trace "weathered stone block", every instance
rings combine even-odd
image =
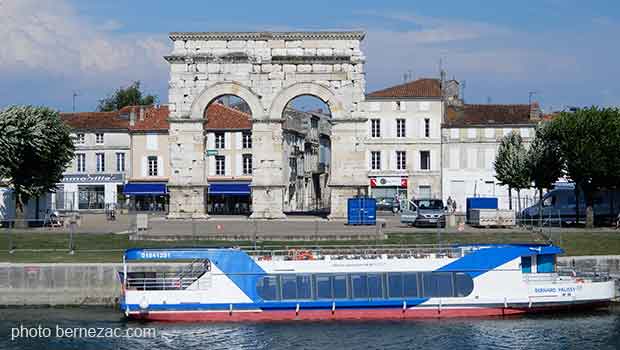
[[[280,80],[284,79],[284,72],[272,72],[270,73],[269,74],[269,79],[272,80]]]
[[[274,56],[285,56],[286,54],[286,49],[282,48],[275,48],[271,50],[271,55]]]
[[[322,73],[332,72],[332,67],[331,65],[319,64],[313,64],[312,66],[312,70],[313,72]]]
[[[285,41],[283,40],[271,40],[267,41],[267,47],[274,49],[285,49],[286,47]]]
[[[245,48],[246,46],[246,41],[228,41],[227,46],[225,47],[232,49],[238,49]]]
[[[304,49],[300,48],[290,48],[286,50],[286,54],[290,56],[302,56],[304,53]]]
[[[215,63],[208,63],[207,66],[207,72],[210,73],[217,73],[221,72],[222,69],[221,64]]]
[[[284,64],[283,67],[283,71],[286,72],[295,72],[296,70],[296,65],[292,64]]]
[[[301,64],[297,66],[297,72],[305,72],[303,73],[311,72],[312,70],[312,65],[308,64]]]
[[[206,42],[204,45],[205,48],[225,48],[227,47],[227,43],[226,41],[212,40],[208,40],[210,41],[206,41]]]
[[[302,46],[302,41],[298,40],[300,41],[286,41],[285,44],[286,48],[298,48]]]
[[[333,54],[333,50],[330,48],[318,48],[317,51],[317,56],[332,56]]]
[[[304,51],[304,55],[307,56],[316,56],[317,52],[318,51],[314,48],[305,48]]]

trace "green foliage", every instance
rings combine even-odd
[[[603,108],[593,107],[579,110],[573,113],[563,112],[550,123],[549,135],[557,142],[565,167],[567,176],[576,184],[579,191],[583,189],[588,207],[592,209],[592,194],[599,189],[617,187],[620,182],[620,110],[616,108]],[[588,210],[588,226],[592,223],[592,210]]]
[[[516,133],[512,132],[502,138],[494,164],[494,168],[496,173],[496,177],[501,184],[517,190],[530,187],[530,180],[527,165],[527,153],[524,147],[521,136]]]
[[[136,81],[126,88],[121,87],[115,91],[112,95],[100,100],[97,109],[102,112],[119,110],[125,106],[138,105],[149,105],[154,104],[157,100],[157,96],[153,95],[145,95],[140,89],[140,81]]]
[[[535,137],[530,147],[527,151],[527,167],[530,180],[533,182],[535,187],[541,190],[546,188],[550,188],[552,184],[556,182],[563,174],[564,164],[559,144],[552,136],[549,123],[545,123],[537,126]]]
[[[0,178],[7,182],[9,187],[14,190],[17,207],[20,211],[29,198],[37,197],[54,189],[60,180],[67,165],[74,157],[74,147],[69,128],[61,119],[58,112],[45,107],[25,106],[12,106],[0,112],[0,174]]]

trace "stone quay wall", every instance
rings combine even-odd
[[[122,270],[122,264],[106,263],[77,264],[61,263],[39,263],[25,264],[1,263],[0,268],[0,306],[91,306],[95,305],[114,306],[118,304],[120,295],[120,284],[117,272]],[[620,255],[606,256],[558,257],[558,266],[572,268],[577,271],[608,271],[616,280],[620,279]],[[148,270],[153,272],[153,265],[157,271],[171,271],[181,269],[186,264],[132,264],[132,271]]]

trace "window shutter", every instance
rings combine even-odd
[[[425,127],[424,122],[424,118],[420,118],[418,122],[418,137],[420,138],[424,138]]]
[[[388,152],[384,151],[380,151],[381,165],[381,170],[385,170],[388,169],[388,159],[387,159],[389,156]]]
[[[234,173],[231,170],[231,157],[227,156],[225,156],[225,165],[224,174],[225,176],[229,176],[230,175]]]
[[[396,157],[396,151],[391,151],[389,152],[390,156],[390,169],[393,170],[397,170]]]
[[[242,132],[237,132],[235,133],[236,147],[234,147],[238,150],[241,150],[242,148],[242,144],[243,136]]]
[[[141,162],[141,175],[142,177],[146,177],[148,173],[148,162],[147,157],[142,157]]]
[[[243,159],[241,154],[236,154],[236,158],[235,175],[237,176],[241,176],[243,173]],[[239,133],[238,133],[239,135],[241,134]]]
[[[157,157],[158,167],[158,176],[165,176],[164,167],[164,165],[163,158],[160,156]]]
[[[208,159],[208,176],[214,176],[215,174],[215,169],[216,165],[215,158],[214,156],[209,156]]]
[[[232,133],[230,132],[225,132],[224,135],[224,149],[234,149],[234,147],[231,147],[231,137],[230,137]]]
[[[209,132],[207,135],[207,149],[215,149],[215,135],[213,132]]]

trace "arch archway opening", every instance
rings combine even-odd
[[[284,179],[283,208],[286,214],[312,214],[326,217],[330,212],[330,193],[328,185],[330,176],[332,115],[329,105],[319,98],[313,95],[299,95],[289,100],[282,112],[283,154],[284,161],[283,174]]]
[[[252,130],[252,111],[248,103],[242,98],[236,95],[225,94],[212,99],[207,105],[204,111],[205,163],[208,187],[205,200],[206,211],[210,215],[250,215],[252,210],[252,195],[250,187],[252,180],[254,163],[253,159]]]

